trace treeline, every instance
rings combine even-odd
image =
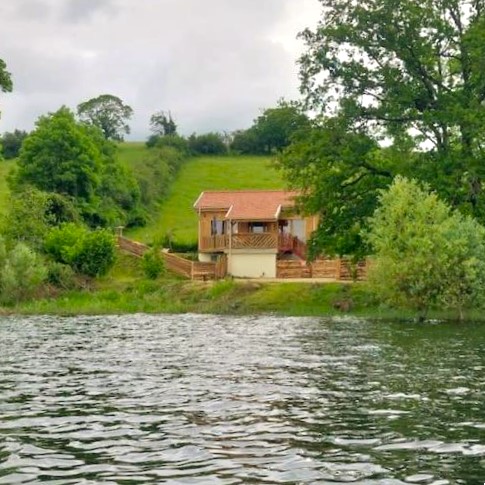
[[[151,118],[150,123],[152,134],[148,139],[146,144],[149,148],[156,146],[160,139],[169,137],[178,148],[191,155],[222,155],[226,154],[263,155],[271,155],[280,152],[290,144],[296,134],[311,127],[311,122],[301,105],[295,102],[280,100],[277,106],[265,109],[253,122],[250,128],[229,133],[212,132],[199,134],[194,133],[187,138],[177,135],[177,125],[170,112],[157,112]],[[166,140],[162,143],[167,144]]]

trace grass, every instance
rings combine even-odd
[[[143,162],[145,157],[148,153],[148,150],[144,142],[124,142],[119,144],[118,143],[117,159],[124,165],[135,170],[137,166]]]
[[[179,242],[187,244],[196,243],[198,226],[196,213],[193,209],[193,204],[201,192],[205,190],[268,189],[276,189],[284,187],[281,176],[277,170],[271,166],[271,158],[267,157],[247,156],[227,156],[217,157],[206,156],[191,159],[183,166],[172,187],[171,194],[167,200],[161,204],[158,216],[146,227],[134,229],[128,233],[129,237],[148,243],[161,238],[169,232],[173,233],[175,239]]]
[[[115,266],[107,276],[93,281],[83,289],[51,293],[47,296],[24,302],[15,307],[0,307],[0,315],[13,314],[89,315],[147,313],[188,313],[242,315],[269,314],[285,316],[348,317],[409,321],[417,316],[412,310],[383,307],[377,303],[365,282],[347,284],[337,283],[261,282],[228,279],[215,282],[200,282],[184,280],[168,274],[156,280],[145,280],[139,259],[125,254],[120,254]],[[429,319],[446,320],[458,320],[455,312],[434,310],[429,315]],[[467,321],[485,321],[484,312],[477,309],[467,313]],[[342,311],[337,308],[343,300],[351,303],[349,311]]]
[[[0,161],[0,216],[5,214],[7,206],[7,201],[9,192],[7,182],[7,176],[10,171],[14,166],[16,162],[15,160],[10,160],[6,161]]]

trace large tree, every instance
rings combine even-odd
[[[64,107],[56,112],[39,118],[34,131],[25,139],[18,163],[18,169],[14,182],[16,186],[31,185],[43,191],[60,193],[74,198],[78,200],[91,201],[99,184],[103,157],[102,147],[97,138],[98,129],[76,122],[74,115],[68,108]]]
[[[301,35],[308,48],[300,60],[302,88],[308,107],[321,116],[317,130],[329,125],[329,118],[337,118],[342,133],[362,135],[381,145],[387,144],[391,148],[381,154],[387,158],[385,171],[381,170],[382,157],[375,157],[376,163],[367,157],[362,164],[359,152],[349,153],[344,144],[340,144],[341,152],[330,157],[317,152],[318,137],[314,134],[305,141],[313,147],[313,159],[307,163],[329,165],[322,177],[328,186],[337,171],[346,175],[334,189],[344,195],[366,180],[375,187],[371,190],[366,183],[361,192],[367,197],[377,197],[377,188],[390,183],[395,175],[411,171],[415,177],[428,181],[444,198],[463,211],[485,219],[485,198],[482,186],[485,175],[485,29],[485,0],[342,0],[321,0],[322,18],[315,30],[305,30]],[[321,201],[321,216],[333,217],[323,197]],[[296,186],[305,187],[304,179],[300,178]],[[363,224],[368,213],[356,221]],[[334,191],[325,196],[332,199]],[[283,162],[291,160],[289,154]]]
[[[98,127],[103,133],[105,138],[109,140],[122,141],[125,134],[130,134],[130,129],[127,123],[133,114],[133,109],[127,105],[119,98],[110,94],[104,94],[77,105],[77,111],[79,118],[83,121]]]

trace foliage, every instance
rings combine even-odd
[[[146,215],[141,205],[140,188],[131,170],[123,166],[115,159],[116,147],[112,142],[106,141],[97,128],[76,121],[73,114],[65,107],[54,113],[40,118],[36,129],[26,138],[20,155],[17,173],[13,176],[11,185],[14,191],[20,192],[25,185],[32,185],[43,191],[58,195],[58,202],[63,196],[71,205],[91,227],[124,225],[128,226],[146,223]],[[60,222],[76,219],[64,217]]]
[[[19,155],[20,149],[24,140],[28,135],[28,132],[16,129],[12,132],[8,132],[4,133],[0,140],[1,153],[5,159],[10,159],[17,158]]]
[[[323,116],[323,126],[328,125],[328,118],[339,124],[346,133],[358,133],[380,144],[384,140],[389,148],[364,164],[359,163],[360,152],[348,153],[344,170],[347,176],[338,189],[344,199],[347,193],[352,201],[355,196],[355,180],[364,180],[369,184],[361,193],[368,199],[377,198],[379,189],[396,175],[412,173],[413,177],[428,183],[446,201],[483,221],[485,217],[485,200],[482,185],[485,174],[483,159],[485,138],[485,71],[482,66],[485,53],[485,9],[482,0],[475,2],[461,0],[440,2],[432,1],[404,0],[400,2],[393,0],[351,2],[347,0],[320,0],[323,15],[315,30],[306,29],[301,35],[308,48],[300,60],[301,89],[306,99],[306,107]],[[316,135],[311,132],[307,140],[312,157],[308,165],[321,162]],[[324,184],[319,190],[323,195],[324,186],[329,186],[333,175],[320,177]],[[361,226],[365,224],[363,211],[354,221]],[[324,237],[318,244],[319,249],[327,249]],[[326,217],[334,219],[334,214],[326,210]],[[387,173],[380,170],[384,159]],[[298,187],[304,188],[305,184],[300,177]],[[339,211],[337,217],[331,225],[337,228]]]
[[[16,185],[30,184],[46,192],[55,192],[88,202],[91,201],[100,182],[100,174],[103,157],[102,147],[96,137],[96,132],[89,127],[75,121],[73,113],[67,107],[63,107],[56,112],[39,118],[36,124],[36,128],[24,141],[18,164],[18,171],[15,179]]]
[[[47,268],[47,281],[51,284],[61,289],[66,290],[72,289],[76,287],[76,283],[75,274],[73,270],[70,266],[56,261],[51,261]]]
[[[366,236],[375,253],[375,258],[371,267],[369,279],[377,294],[384,301],[394,305],[415,308],[423,319],[431,306],[439,304],[458,309],[462,316],[463,309],[482,302],[485,289],[485,229],[470,217],[451,210],[449,206],[440,200],[436,194],[425,191],[415,182],[398,176],[389,189],[381,194],[379,207],[370,221],[370,229]]]
[[[153,134],[157,136],[172,136],[177,135],[177,126],[170,112],[158,111],[151,116],[150,121],[150,128]]]
[[[18,243],[10,252],[6,252],[5,245],[0,237],[0,301],[7,304],[17,303],[32,296],[46,278],[47,274],[45,266],[39,256],[23,243]]]
[[[195,133],[190,136],[188,140],[188,145],[191,152],[196,155],[221,155],[227,153],[227,147],[223,135],[215,132],[208,133],[197,135]]]
[[[236,132],[231,143],[231,150],[238,153],[249,154],[270,154],[280,151],[289,145],[294,135],[300,131],[309,127],[310,123],[309,119],[302,111],[297,103],[280,100],[277,107],[264,110],[262,114],[255,120],[253,124],[248,130]]]
[[[25,189],[11,196],[7,214],[2,225],[3,233],[10,241],[24,242],[36,249],[41,248],[45,237],[51,227],[64,222],[73,221],[78,220],[78,214],[69,200],[58,194],[43,192],[31,187],[26,187]]]
[[[116,258],[116,246],[114,236],[108,231],[104,229],[100,229],[86,234],[78,248],[73,263],[76,270],[85,275],[93,277],[101,276],[107,273],[114,263]]]
[[[84,227],[74,224],[66,224],[52,229],[46,238],[44,249],[57,262],[70,265],[76,271],[91,277],[104,275],[113,265],[115,261],[116,246],[114,237],[109,231],[102,229],[94,231],[90,231]]]
[[[255,129],[252,127],[246,130],[239,130],[233,133],[232,139],[230,144],[230,148],[231,152],[242,155],[249,154],[262,154],[262,149]]]
[[[142,266],[145,276],[150,279],[156,279],[164,272],[165,268],[164,260],[159,248],[156,246],[149,250],[143,255],[142,262]]]
[[[188,143],[186,139],[176,134],[174,135],[159,136],[155,144],[155,148],[161,149],[165,148],[169,148],[174,149],[179,151],[180,155],[184,156],[188,156],[190,151]]]
[[[110,94],[104,94],[77,105],[77,113],[81,121],[94,125],[100,129],[107,140],[122,141],[124,134],[130,134],[130,129],[127,121],[133,116],[133,109],[129,106],[123,103],[122,99]]]
[[[256,119],[253,127],[255,131],[263,154],[269,154],[280,151],[290,144],[293,136],[300,131],[309,127],[310,123],[308,117],[304,114],[299,106],[295,103],[280,101],[277,107],[264,110],[262,114]]]
[[[368,250],[362,242],[361,231],[366,224],[367,217],[371,216],[377,205],[377,191],[388,186],[392,179],[388,160],[375,141],[363,133],[346,131],[336,120],[331,120],[324,124],[300,133],[289,148],[279,158],[278,165],[290,186],[301,191],[300,204],[304,212],[319,215],[319,225],[310,242],[311,255],[316,256],[321,252],[330,256],[353,255],[357,260]]]

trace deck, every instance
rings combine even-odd
[[[220,252],[231,249],[238,249],[261,250],[273,249],[279,252],[292,252],[297,255],[302,259],[306,259],[306,244],[295,236],[287,234],[282,234],[267,232],[265,233],[238,233],[230,235],[218,235],[206,237],[202,237],[199,242],[199,251],[204,252]]]

